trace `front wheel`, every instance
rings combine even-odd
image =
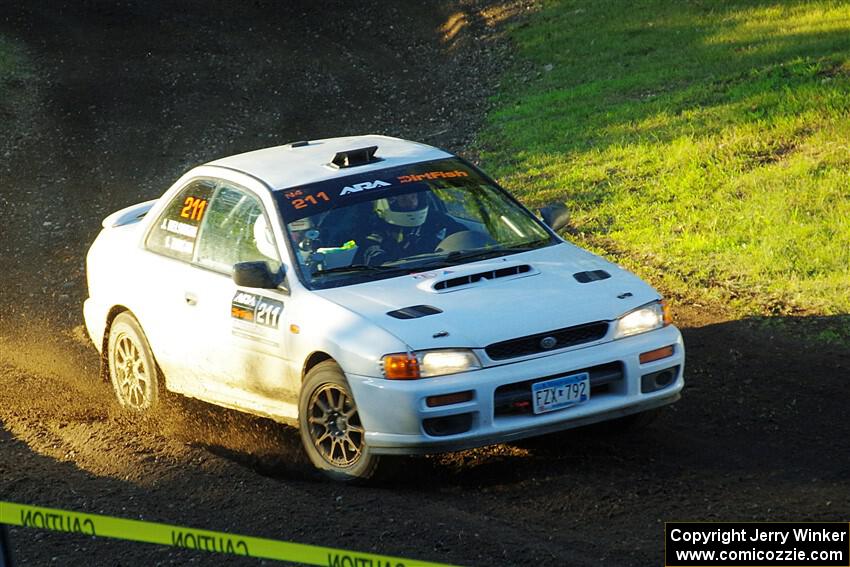
[[[300,436],[306,452],[314,466],[331,478],[340,481],[364,481],[373,477],[381,457],[372,454],[365,440],[365,432],[353,397],[344,374],[339,366],[333,361],[325,361],[317,365],[309,371],[302,386],[299,402],[299,414]]]
[[[158,398],[158,379],[157,368],[153,355],[143,331],[134,317],[125,312],[116,316],[111,325],[108,342],[108,367],[110,379],[117,398],[122,407],[137,412],[144,412],[156,405]]]

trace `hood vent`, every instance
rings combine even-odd
[[[532,269],[531,265],[523,264],[461,276],[440,281],[433,285],[433,289],[439,291],[445,291],[464,286],[477,283],[481,281],[520,275],[530,273]]]
[[[579,272],[572,275],[579,283],[588,283],[601,280],[607,279],[611,277],[609,273],[603,270],[596,270],[592,271]]]
[[[442,310],[432,306],[424,305],[417,305],[388,312],[387,315],[395,318],[404,320],[407,319],[413,319],[435,314],[442,313]]]

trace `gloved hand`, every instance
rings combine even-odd
[[[370,266],[379,265],[387,260],[387,253],[379,244],[375,244],[366,248],[363,254],[363,263]]]

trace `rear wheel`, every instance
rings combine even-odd
[[[314,466],[333,479],[341,481],[365,481],[375,474],[380,458],[372,453],[365,440],[365,432],[353,397],[344,374],[334,361],[326,361],[317,365],[308,372],[303,385],[299,401],[299,415],[300,435],[306,452]]]
[[[153,355],[143,331],[134,317],[125,311],[116,316],[110,328],[107,357],[110,380],[119,403],[123,408],[137,412],[144,412],[155,406],[158,400],[158,379],[157,368]]]

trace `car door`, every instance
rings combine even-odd
[[[232,279],[233,267],[238,262],[265,261],[273,273],[279,272],[282,265],[271,227],[269,217],[257,195],[231,182],[220,182],[200,230],[194,256],[197,273],[187,284],[187,293],[193,298],[197,324],[204,327],[198,330],[198,336],[205,336],[208,343],[202,346],[204,354],[199,363],[205,375],[206,388],[214,401],[251,411],[280,401],[291,402],[295,399],[286,361],[285,341],[288,315],[286,307],[289,297],[283,290],[237,287]]]
[[[196,361],[198,348],[206,342],[196,319],[197,313],[188,294],[187,283],[197,278],[199,269],[192,264],[201,225],[216,188],[215,181],[208,179],[192,179],[177,191],[152,225],[143,243],[146,253],[141,254],[137,274],[129,274],[143,279],[144,283],[139,294],[139,303],[134,310],[141,322],[159,365],[163,369],[169,389],[195,396],[203,395],[203,374]]]

